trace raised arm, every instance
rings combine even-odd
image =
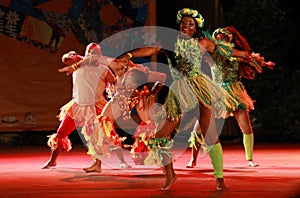
[[[215,47],[216,47],[215,43],[211,41],[211,40],[207,38],[202,38],[204,39],[199,39],[200,49],[201,47],[201,52],[205,53],[203,52],[207,51],[211,54],[215,51]]]
[[[119,57],[120,58],[125,58],[129,60],[129,59],[134,58],[139,58],[151,56],[156,55],[158,54],[161,48],[162,47],[154,46],[152,47],[147,47],[139,48],[130,52],[127,53]]]
[[[88,63],[92,61],[98,62],[95,64],[91,64],[97,66],[99,63],[107,66],[115,59],[110,57],[104,56],[99,56],[94,55],[89,57],[88,57],[75,63],[71,65],[69,65],[59,69],[58,71],[61,73],[66,73],[67,76],[71,74],[82,66],[82,64]]]

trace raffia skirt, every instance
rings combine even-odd
[[[189,78],[183,78],[175,81],[171,84],[169,92],[165,102],[164,107],[167,113],[167,117],[172,121],[179,119],[181,115],[186,113],[193,109],[198,105],[201,105],[207,108],[211,108],[214,103],[214,108],[218,111],[224,111],[229,108],[234,108],[235,100],[231,98],[231,96],[208,76],[204,74],[200,75]],[[228,97],[231,100],[227,100]]]

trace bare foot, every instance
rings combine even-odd
[[[256,167],[260,165],[255,163],[251,160],[248,160],[248,166],[251,167]]]
[[[84,171],[88,173],[91,172],[101,172],[102,171],[101,166],[101,162],[97,161],[95,161],[91,166],[87,168],[83,168]]]
[[[159,188],[158,190],[161,191],[168,191],[173,183],[177,180],[177,175],[174,173],[171,177],[167,177],[166,182],[164,186]]]
[[[131,166],[126,163],[121,163],[120,166],[120,168],[132,168],[132,166]]]
[[[227,190],[227,187],[225,186],[224,179],[222,178],[218,178],[216,179],[217,191],[223,191]]]
[[[48,162],[40,169],[50,169],[48,168],[52,167],[56,166],[56,162]]]
[[[189,160],[191,161],[186,165],[186,168],[194,168],[192,167],[196,166],[196,162],[192,161],[194,160]]]
[[[83,169],[86,173],[93,172],[101,172],[102,171],[101,167],[93,166],[94,167],[84,168]]]

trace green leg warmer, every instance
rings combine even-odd
[[[246,160],[252,160],[253,148],[254,143],[253,134],[243,134],[243,142],[246,156]]]
[[[214,170],[214,174],[216,178],[223,178],[223,156],[222,147],[220,143],[217,143],[217,144],[210,146],[209,147],[209,155],[211,159],[211,162],[213,166]]]

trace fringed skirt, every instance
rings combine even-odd
[[[227,97],[227,101],[230,103],[234,104],[235,105],[231,107],[227,107],[227,113],[229,114],[239,109],[246,110],[250,110],[248,111],[254,110],[254,102],[248,94],[242,82],[226,82],[222,83],[222,86],[227,93],[230,97]]]
[[[60,109],[60,113],[57,118],[61,121],[65,116],[71,117],[74,121],[77,127],[81,127],[81,132],[87,144],[88,150],[87,154],[91,155],[92,157],[100,160],[105,155],[109,155],[109,142],[105,136],[105,134],[99,133],[97,126],[97,117],[102,111],[107,101],[100,101],[93,105],[89,105],[85,106],[79,105],[73,100],[71,100]]]
[[[172,121],[179,119],[181,115],[191,110],[197,106],[197,105],[201,105],[210,109],[212,104],[213,103],[218,105],[214,106],[223,110],[229,107],[232,107],[231,100],[226,100],[228,94],[208,76],[202,73],[201,75],[190,78],[183,78],[175,81],[171,84],[169,92],[165,102],[164,107],[166,109],[168,118]]]
[[[107,101],[99,101],[94,105],[88,105],[86,106],[78,105],[73,99],[66,104],[60,108],[60,112],[57,118],[61,121],[67,116],[71,117],[74,120],[76,120],[76,124],[77,124],[82,127],[84,120],[86,120],[89,115],[100,115]]]

